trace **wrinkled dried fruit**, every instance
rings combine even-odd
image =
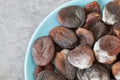
[[[93,13],[88,14],[86,19],[85,24],[83,27],[89,29],[97,22],[102,20],[102,18],[100,14],[98,13],[93,12]]]
[[[62,9],[58,12],[58,19],[59,23],[65,27],[72,28],[76,28],[83,25],[85,18],[85,13],[84,9],[83,9],[79,6],[68,6],[70,7],[66,7]]]
[[[63,48],[69,48],[67,49],[74,48],[76,46],[77,42],[77,38],[74,32],[69,29],[65,28],[66,27],[58,26],[60,27],[56,27],[50,31],[49,35],[50,35],[54,42]]]
[[[110,72],[111,70],[112,64],[101,64]]]
[[[93,25],[94,26],[89,29],[93,32],[93,33],[95,37],[96,41],[97,40],[103,36],[104,34],[105,36],[106,31],[106,27],[103,23],[99,21],[100,22],[97,22]]]
[[[85,4],[84,10],[82,7],[73,5],[65,7],[58,11],[58,15],[57,17],[59,24],[61,25],[54,28],[49,32],[49,36],[44,36],[37,39],[34,43],[32,47],[32,55],[33,59],[37,66],[36,67],[34,73],[35,80],[116,80],[120,80],[120,0],[111,0],[105,7],[103,11],[103,15],[101,15],[101,11],[100,7],[98,3],[96,3],[100,1],[95,1],[91,2],[86,5]]]
[[[99,4],[95,1],[88,3],[85,7],[86,14],[87,13],[95,12],[100,13],[100,8]]]
[[[69,63],[70,63],[74,66],[80,69],[89,68],[91,66],[92,66],[94,59],[94,52],[93,51],[89,46],[85,45],[81,45],[77,47],[69,52],[68,57],[68,59]]]
[[[54,45],[50,37],[42,37],[38,39],[34,42],[32,49],[32,55],[34,60],[37,65],[41,66],[45,66],[49,64],[52,59],[53,58],[55,49],[54,50]]]
[[[94,64],[92,67],[84,69],[83,70],[79,69],[77,72],[77,76],[79,80],[110,80],[110,76],[109,73],[104,67],[97,64]]]
[[[114,33],[119,39],[120,37],[120,22],[119,22],[115,24],[113,28]]]
[[[63,76],[55,73],[51,71],[43,70],[45,71],[40,72],[38,75],[37,79],[35,80],[66,80]]]
[[[94,36],[92,32],[86,29],[82,28],[78,28],[76,31],[76,33],[79,38],[79,42],[80,44],[84,44],[89,46],[92,47],[94,42],[95,42],[95,40]]]
[[[110,2],[107,4],[103,11],[103,16],[102,20],[107,24],[111,25],[115,24],[115,23],[120,21],[120,0],[115,0],[117,1]]]
[[[120,52],[120,39],[112,35],[107,35],[101,38],[96,42],[94,46],[94,50],[96,58],[98,61],[98,62],[102,63],[106,63],[109,64],[113,63],[116,59],[117,54]]]
[[[103,66],[109,71],[110,77],[112,79],[114,79],[114,76],[112,74],[112,69],[111,69],[113,64],[100,64]]]
[[[35,80],[38,76],[38,72],[39,73],[44,70],[44,67],[42,66],[36,66],[34,73]]]
[[[53,71],[54,69],[53,70],[53,65],[51,63],[45,66],[36,66],[34,73],[35,79],[37,78],[39,73],[44,70]]]
[[[120,61],[118,62],[116,62],[112,67],[112,72],[114,76],[116,79],[116,80],[120,80]]]
[[[55,59],[55,65],[58,70],[59,70],[62,75],[69,79],[73,80],[75,78],[76,74],[76,68],[70,64],[67,60],[67,54],[69,54],[69,50],[66,49],[62,50],[62,51],[57,53]]]

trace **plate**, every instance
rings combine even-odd
[[[26,53],[25,61],[24,72],[25,76],[25,80],[34,80],[34,76],[33,75],[35,67],[36,66],[32,58],[31,49],[32,51],[31,47],[34,41],[38,38],[42,36],[47,36],[50,30],[54,28],[55,26],[59,26],[60,25],[57,20],[57,14],[60,9],[64,7],[69,6],[75,5],[83,7],[87,4],[93,1],[97,1],[100,5],[101,6],[101,10],[103,10],[104,6],[111,0],[75,0],[68,2],[59,7],[52,12],[43,20],[35,31],[29,43]]]

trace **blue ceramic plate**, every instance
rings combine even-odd
[[[76,5],[83,7],[88,3],[94,1],[98,1],[99,5],[100,3],[101,9],[101,11],[104,7],[110,0],[74,0],[69,2],[65,4],[64,4],[56,9],[46,17],[38,27],[34,33],[29,43],[29,45],[27,49],[25,61],[24,73],[25,75],[25,80],[34,80],[34,76],[33,75],[35,67],[36,66],[32,58],[31,51],[31,47],[34,41],[38,38],[42,36],[47,36],[50,30],[54,28],[56,26],[60,25],[57,20],[57,14],[60,9],[67,6]]]

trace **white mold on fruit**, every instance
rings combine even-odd
[[[64,49],[61,51],[62,53],[67,55],[69,51],[70,50]]]
[[[119,74],[115,76],[116,80],[120,80],[120,71]]]
[[[103,13],[103,19],[102,17],[103,22],[106,22],[104,23],[111,25],[115,25],[113,24],[119,21],[115,19],[115,15],[110,13],[107,9],[108,8],[104,8]]]
[[[61,52],[66,60],[67,56],[67,55],[69,51],[68,49],[63,49]]]
[[[95,43],[94,47],[94,51],[96,58],[98,61],[98,62],[103,63],[113,62],[116,58],[116,55],[112,56],[107,55],[110,54],[106,51],[101,49],[100,46],[100,40],[99,40]]]
[[[91,57],[86,54],[82,55],[84,54],[82,54],[78,56],[73,57],[75,56],[69,57],[68,56],[68,61],[74,66],[80,69],[89,68],[92,64],[89,63],[90,59],[90,58]]]

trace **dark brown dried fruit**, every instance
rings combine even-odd
[[[93,25],[94,26],[89,29],[92,31],[94,35],[96,40],[97,40],[103,36],[105,35],[106,31],[106,27],[103,23],[99,21],[100,22],[97,22]]]
[[[113,64],[100,64],[103,66],[109,71],[110,77],[112,79],[114,79],[114,76],[112,74],[112,69],[111,69]]]
[[[94,48],[95,55],[97,60],[101,63],[105,63],[109,64],[113,63],[116,59],[117,54],[120,52],[120,39],[112,35],[107,35],[101,38],[95,43]]]
[[[76,31],[76,33],[79,38],[79,42],[80,44],[84,44],[89,46],[92,47],[94,42],[95,42],[95,40],[94,36],[92,32],[86,29],[82,28],[78,28]]]
[[[115,23],[120,21],[120,0],[116,0],[114,1],[110,1],[106,6],[103,11],[103,16],[102,21],[103,19],[104,23],[111,25],[114,25]]]
[[[34,60],[36,64],[40,66],[44,66],[48,65],[53,58],[55,49],[54,50],[54,45],[50,37],[42,37],[38,39],[34,42],[32,49],[32,55]]]
[[[77,72],[77,76],[79,80],[110,80],[110,76],[109,73],[104,67],[97,64],[94,64],[92,67],[84,69],[83,70],[79,69]]]
[[[87,13],[95,12],[100,13],[100,8],[99,4],[95,1],[88,3],[85,7],[86,14]]]
[[[84,9],[83,9],[79,6],[68,6],[70,7],[66,7],[62,9],[58,12],[58,19],[59,23],[65,27],[72,28],[76,28],[83,25],[85,18],[85,13]]]
[[[120,28],[120,0],[116,0],[109,2],[106,6],[103,11],[103,17],[101,17],[100,8],[100,7],[96,0],[92,2],[87,4],[84,9],[79,6],[69,6],[61,9],[58,13],[58,22],[62,25],[58,27],[56,27],[50,31],[49,36],[49,37],[45,36],[40,38],[35,41],[32,47],[32,54],[34,62],[37,64],[36,68],[34,72],[35,80],[114,80],[115,77],[118,80],[120,80]],[[98,40],[95,44],[93,49],[93,43],[94,45],[95,40]],[[95,53],[95,57],[94,59],[94,55]],[[93,62],[95,63],[97,64],[93,64]],[[76,70],[78,67],[78,71]],[[53,54],[56,53],[56,55]],[[53,40],[54,42],[51,41]],[[111,68],[112,65],[112,70]]]
[[[67,60],[67,54],[69,54],[69,50],[66,49],[62,50],[62,51],[57,53],[55,59],[55,65],[58,70],[59,70],[62,75],[71,80],[73,80],[75,78],[76,74],[76,68],[70,64]]]
[[[81,45],[79,46],[74,49],[70,51],[69,50],[68,59],[69,63],[70,63],[74,66],[80,69],[89,68],[91,66],[92,66],[94,59],[94,53],[92,49],[88,46],[84,45]]]
[[[38,76],[36,80],[66,80],[62,75],[54,73],[55,72],[45,70],[41,72],[38,74]]]
[[[103,37],[102,37],[100,41],[100,48],[110,53],[108,54],[110,55],[117,55],[120,51],[120,39],[112,35],[107,35]]]
[[[51,63],[46,66],[36,66],[34,73],[35,80],[37,78],[39,73],[44,70],[53,71],[54,71],[53,66]]]
[[[112,69],[112,73],[116,79],[116,80],[120,80],[120,60],[118,63],[117,61],[114,65],[113,63]]]
[[[115,24],[113,28],[114,33],[119,39],[120,37],[120,22],[119,22]]]
[[[93,12],[93,13],[88,14],[86,19],[85,24],[83,27],[89,29],[97,22],[102,20],[102,18],[100,14],[98,13]]]
[[[111,70],[112,64],[100,64],[103,66],[110,72]]]
[[[78,41],[77,42],[77,38],[74,32],[69,29],[65,28],[66,27],[58,26],[60,27],[56,27],[50,31],[49,35],[50,35],[54,42],[63,48],[69,48],[67,49],[74,48],[75,47]]]
[[[36,66],[34,73],[35,80],[38,76],[38,72],[39,73],[44,70],[44,67],[42,66]]]

